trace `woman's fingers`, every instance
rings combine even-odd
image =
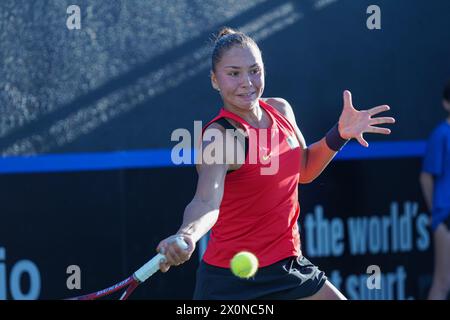
[[[384,134],[386,135],[391,133],[391,130],[387,128],[376,127],[374,126],[369,126],[367,130],[365,132],[371,133]]]
[[[395,119],[391,117],[380,117],[376,118],[372,118],[369,120],[369,124],[371,125],[384,124],[388,124],[395,123]]]
[[[165,258],[160,264],[160,270],[163,272],[167,272],[170,268],[172,266],[177,266],[185,262],[180,255],[177,254],[171,247],[167,247],[164,254]]]
[[[179,265],[183,262],[184,262],[181,256],[172,248],[171,248],[167,250],[166,255],[165,253],[167,263],[171,265],[175,265],[175,266]]]
[[[346,108],[353,108],[352,101],[352,96],[350,91],[349,90],[345,90],[343,93],[344,110]]]
[[[157,247],[157,251],[161,253],[165,256],[165,260],[160,263],[160,271],[167,272],[170,268],[170,266],[177,266],[189,260],[191,254],[190,251],[182,249],[178,245],[175,240],[178,237],[172,236],[160,242]],[[189,239],[189,245],[193,247],[194,245],[191,239]]]
[[[160,262],[160,271],[164,273],[168,271],[170,268],[170,264],[167,264],[169,263],[162,261],[164,262]]]
[[[190,256],[190,252],[184,249],[180,248],[176,242],[172,241],[173,242],[167,243],[164,247],[164,254],[166,258],[166,262],[170,265],[174,265],[177,266],[189,260]]]
[[[370,116],[376,115],[376,114],[390,110],[390,107],[387,105],[381,105],[376,107],[375,107],[368,110]]]
[[[357,140],[362,146],[367,147],[369,146],[368,142],[364,139],[362,134],[361,134],[356,138]]]
[[[383,134],[387,135],[391,133],[391,130],[387,128],[382,128],[373,126],[369,126],[365,131],[358,136],[356,138],[359,143],[363,146],[365,147],[369,147],[369,146],[368,142],[364,139],[363,134],[364,133],[372,133]]]

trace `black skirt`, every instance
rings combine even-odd
[[[265,267],[259,268],[256,274],[252,277],[248,279],[242,279],[235,276],[230,269],[213,266],[201,261],[197,273],[195,290],[193,300],[200,300],[291,300],[303,298],[311,296],[318,292],[327,280],[325,274],[321,271],[306,258],[302,256],[300,257],[290,257]]]

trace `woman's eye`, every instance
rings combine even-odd
[[[251,74],[255,74],[259,73],[260,70],[258,69],[253,69],[252,71],[251,69]]]
[[[239,73],[237,72],[231,72],[230,75],[233,76],[238,76]]]

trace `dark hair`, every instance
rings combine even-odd
[[[450,103],[450,81],[448,81],[444,88],[443,94],[443,98],[448,102]]]
[[[212,55],[212,70],[215,71],[215,66],[221,59],[224,53],[231,48],[235,46],[248,47],[252,45],[259,49],[256,43],[252,38],[241,32],[232,29],[228,27],[223,27],[219,32],[216,38]]]

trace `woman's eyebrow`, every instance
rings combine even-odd
[[[225,66],[224,68],[240,69],[241,69],[241,67],[237,66]],[[256,63],[252,65],[248,68],[252,68],[258,66],[258,64]]]

